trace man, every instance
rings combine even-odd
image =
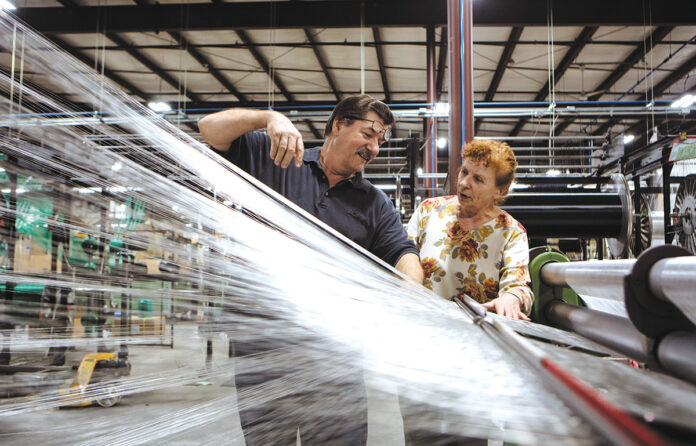
[[[200,134],[213,147],[238,166],[418,283],[423,282],[423,273],[415,244],[408,240],[399,215],[386,195],[362,177],[363,168],[377,156],[381,144],[388,140],[394,119],[393,114],[385,104],[367,95],[361,95],[343,99],[335,108],[325,127],[323,146],[305,150],[300,133],[288,119],[280,113],[264,110],[231,109],[204,117],[199,123]],[[359,368],[345,374],[351,378],[330,384],[313,414],[298,420],[303,444],[365,444],[367,415],[361,372]],[[279,410],[282,402],[277,402],[277,407],[253,410],[241,409],[240,415],[247,445],[294,442],[296,424],[289,423],[280,428],[277,423],[296,411],[292,403]],[[273,348],[287,350],[287,345],[280,342],[263,348],[235,345],[237,356],[256,354]],[[321,412],[327,400],[341,401],[342,419],[331,419]],[[238,372],[236,378],[238,391],[261,384],[258,376],[250,377]],[[313,366],[318,376],[324,370],[330,373],[324,361]],[[302,396],[302,411],[311,412],[307,398]],[[272,429],[275,422],[274,439],[262,435]],[[278,437],[280,429],[291,432]],[[290,351],[300,352],[296,347],[290,347]],[[265,127],[266,133],[255,132]],[[274,378],[274,373],[270,370],[267,375]]]

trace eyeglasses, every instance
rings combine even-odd
[[[381,123],[379,121],[367,119],[355,116],[347,115],[345,118],[364,121],[371,122],[371,129],[378,134],[382,135],[384,142],[388,142],[391,137],[391,127],[385,126]]]

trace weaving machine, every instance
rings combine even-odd
[[[635,272],[650,277],[649,288],[659,299],[650,301],[665,318],[658,332],[637,323],[630,336],[646,345],[623,351],[618,342],[601,345],[601,336],[583,336],[544,325],[510,321],[488,314],[466,299],[451,303],[407,282],[391,268],[223,160],[7,14],[0,15],[3,53],[12,58],[14,70],[2,73],[2,134],[0,138],[3,170],[2,234],[5,251],[0,280],[5,285],[2,304],[3,365],[0,428],[5,442],[132,444],[171,442],[244,444],[236,418],[237,398],[229,382],[237,366],[262,372],[273,365],[302,361],[273,352],[242,360],[220,353],[219,344],[228,339],[263,343],[282,335],[310,333],[322,340],[306,350],[312,362],[328,358],[346,367],[356,366],[353,351],[360,350],[369,390],[376,399],[395,390],[411,399],[437,406],[451,414],[453,432],[523,444],[667,444],[695,439],[696,389],[693,384],[693,310],[687,307],[694,280],[692,257],[679,256],[655,262],[661,272]],[[563,259],[546,250],[537,271],[535,319],[573,328],[575,318],[561,314],[568,303],[580,303]],[[616,301],[629,295],[622,280],[636,271],[637,264],[604,262],[599,269],[615,271],[606,284],[584,279],[599,287],[586,295],[614,296]],[[247,389],[253,405],[271,405],[290,388],[314,388],[302,373],[279,378],[262,392]],[[80,392],[65,393],[86,354],[112,362],[104,375],[81,384]],[[399,421],[398,412],[384,415],[378,402],[371,406],[371,442],[385,444]],[[114,402],[121,403],[108,409],[90,407],[58,412],[56,408],[95,401]],[[55,90],[49,93],[31,85],[32,76],[49,76]],[[680,377],[628,366],[626,356]],[[673,279],[671,261],[679,265],[679,282]],[[639,320],[654,320],[650,305]],[[66,98],[91,107],[78,111]],[[264,433],[272,444],[274,432]]]

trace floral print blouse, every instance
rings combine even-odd
[[[528,241],[525,228],[504,210],[494,219],[470,231],[463,231],[456,217],[457,196],[430,198],[422,202],[408,223],[407,233],[419,248],[421,262],[425,275],[424,285],[440,296],[449,299],[464,293],[481,303],[485,303],[505,293],[514,294],[523,304],[523,311],[529,315],[534,297],[529,285],[530,280],[528,268],[529,258]]]

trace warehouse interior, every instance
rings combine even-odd
[[[0,132],[0,335],[0,441],[10,444],[246,444],[239,412],[250,408],[274,410],[293,388],[304,392],[293,408],[303,417],[304,398],[316,398],[330,421],[297,431],[296,444],[354,444],[333,436],[349,414],[297,364],[322,365],[322,379],[330,382],[340,369],[359,370],[367,388],[367,445],[404,445],[403,398],[437,410],[423,414],[424,427],[450,445],[469,437],[491,444],[689,444],[696,441],[696,163],[696,4],[689,0],[632,0],[568,2],[548,0],[256,0],[0,0],[0,74],[2,81]],[[535,300],[530,323],[502,318],[464,299],[443,300],[425,288],[408,285],[393,268],[256,181],[212,151],[201,136],[197,123],[206,115],[231,108],[279,111],[300,131],[306,148],[323,145],[325,125],[338,101],[364,92],[387,104],[396,118],[391,136],[361,175],[386,194],[405,226],[425,199],[453,194],[463,144],[473,139],[506,141],[519,163],[510,195],[500,207],[524,225],[529,241],[529,272]],[[245,356],[238,351],[245,341],[269,345],[282,336],[302,338],[307,351],[291,355],[279,348]],[[278,432],[294,425],[280,413],[257,432],[262,444],[285,444]],[[270,376],[270,387],[239,387],[239,369]],[[295,372],[274,377],[278,367]]]

